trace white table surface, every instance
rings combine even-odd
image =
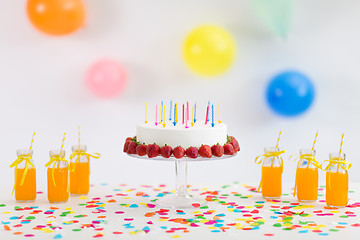
[[[153,185],[146,186],[126,184],[94,184],[86,197],[71,197],[67,203],[61,204],[49,204],[44,186],[38,189],[43,194],[38,194],[36,201],[28,204],[22,203],[17,203],[11,195],[11,186],[1,188],[0,203],[7,206],[0,205],[0,216],[1,222],[0,239],[91,239],[98,234],[100,239],[168,239],[176,238],[185,239],[302,239],[359,239],[360,229],[360,204],[353,208],[332,209],[324,209],[325,203],[320,201],[308,204],[300,203],[300,205],[308,205],[307,208],[299,208],[281,209],[282,207],[293,206],[299,202],[290,194],[282,197],[280,201],[290,201],[283,203],[265,202],[262,208],[254,208],[255,204],[261,205],[264,200],[259,193],[252,192],[242,184],[237,183],[207,186],[203,184],[190,186],[189,190],[194,197],[204,197],[209,194],[200,195],[207,191],[218,191],[218,198],[226,203],[235,203],[234,209],[217,201],[208,202],[208,209],[183,209],[184,214],[178,214],[175,208],[162,215],[158,213],[150,217],[145,217],[146,213],[159,211],[160,207],[149,208],[146,204],[151,202],[160,193],[174,190],[172,185],[165,186]],[[213,220],[215,215],[224,214],[216,217],[219,221],[215,224],[205,224],[209,220],[203,220],[195,225],[175,223],[162,218],[176,218],[195,219],[195,215],[205,213],[211,210],[215,210],[210,214],[203,214],[206,219]],[[281,216],[288,210],[297,213],[309,213],[308,217],[295,215],[288,225],[298,225],[303,227],[290,230],[283,230],[284,226],[280,227],[272,226],[277,223],[283,224]],[[350,205],[360,201],[359,184],[350,184],[350,190],[355,190],[349,193]],[[93,200],[100,201],[101,212],[95,208],[87,208],[79,205]],[[262,217],[266,222],[257,227],[245,222],[253,217]],[[31,214],[32,210],[14,211],[15,206],[26,207],[37,207],[33,210],[43,210],[37,214]],[[283,187],[283,193],[290,193],[292,187],[288,185]],[[279,206],[280,215],[269,210],[275,206]],[[51,207],[58,207],[52,214],[44,214]],[[36,217],[27,223],[20,224],[25,219],[30,216]],[[314,221],[312,226],[307,224],[299,225],[299,221],[305,222]],[[254,213],[240,212],[241,211],[252,211],[257,209],[260,213]],[[321,216],[321,214],[333,212],[333,216]],[[38,225],[46,227],[41,230],[34,230]],[[220,231],[221,224],[230,229]],[[59,216],[65,211],[72,211],[65,216]],[[243,231],[242,227],[256,229]],[[315,229],[320,229],[324,235],[320,235]],[[234,193],[249,197],[244,199]],[[4,222],[11,229],[5,230]],[[50,225],[63,228],[51,229]],[[93,224],[88,229],[84,224]],[[172,228],[176,228],[174,232],[167,232]],[[35,237],[24,237],[30,233]],[[351,215],[345,219],[339,216]],[[324,190],[320,190],[318,194],[324,194]],[[318,200],[323,200],[324,196],[320,196]],[[238,206],[238,212],[232,212]],[[186,228],[187,232],[177,228]],[[23,232],[16,236],[14,232]],[[114,234],[114,232],[122,232],[122,234]],[[329,231],[336,228],[337,232]],[[75,229],[81,229],[81,231],[72,231]],[[264,234],[274,234],[268,237]],[[93,221],[100,221],[100,223],[93,223]],[[79,215],[87,215],[80,218]],[[232,227],[228,225],[238,224]],[[300,233],[307,230],[307,233]],[[146,194],[150,196],[140,196]],[[74,219],[77,223],[72,222]]]

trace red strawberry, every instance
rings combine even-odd
[[[127,151],[128,154],[136,154],[136,150],[137,144],[135,141],[130,141],[129,144]]]
[[[224,154],[227,155],[234,155],[235,153],[235,151],[233,145],[229,143],[228,143],[226,144],[225,144],[223,148],[224,150]]]
[[[140,146],[139,144],[136,148],[136,152],[139,156],[143,156],[147,154],[146,152],[147,146],[148,145],[142,144]]]
[[[240,151],[240,147],[238,141],[234,138],[236,137],[230,136],[229,139],[230,137],[230,142],[229,142],[232,146],[233,144],[233,147],[235,151],[236,152]]]
[[[134,139],[130,137],[128,137],[127,136],[126,141],[130,140],[128,141],[133,141]]]
[[[131,141],[130,140],[126,140],[126,141],[123,148],[123,152],[127,152],[128,148],[129,145]]]
[[[173,153],[175,157],[176,158],[178,159],[184,157],[185,153],[184,147],[183,149],[181,146],[177,146],[179,147],[174,148]]]
[[[223,146],[222,146],[218,144],[215,145],[214,144],[211,148],[212,152],[213,155],[217,157],[221,157],[224,153],[224,149]]]
[[[212,151],[210,146],[208,145],[202,145],[199,149],[199,155],[202,157],[207,158],[211,158],[212,156]]]
[[[159,156],[160,152],[160,147],[158,145],[154,144],[149,144],[146,149],[147,156],[150,158],[153,158]]]
[[[186,149],[186,156],[190,158],[197,158],[198,156],[198,149],[195,147],[188,147],[190,148]]]
[[[166,145],[164,146],[160,149],[160,152],[161,156],[165,158],[169,158],[171,156],[172,152],[172,148],[169,146]]]

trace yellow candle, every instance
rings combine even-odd
[[[146,101],[145,112],[145,124],[149,123],[148,122],[147,119],[147,110],[148,104]]]

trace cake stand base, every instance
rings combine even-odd
[[[204,206],[208,203],[204,200],[202,200],[194,198],[189,195],[178,195],[176,194],[173,196],[164,197],[163,199],[159,199],[156,203],[159,207],[170,208],[175,208],[179,209],[186,208],[197,208],[200,206]]]

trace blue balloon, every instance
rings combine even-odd
[[[311,105],[314,99],[315,95],[315,90],[313,85],[310,79],[302,73],[294,71],[286,71],[277,75],[272,79],[267,87],[266,94],[266,98],[268,103],[272,110],[281,115],[286,116],[293,116],[298,115],[306,111]]]

